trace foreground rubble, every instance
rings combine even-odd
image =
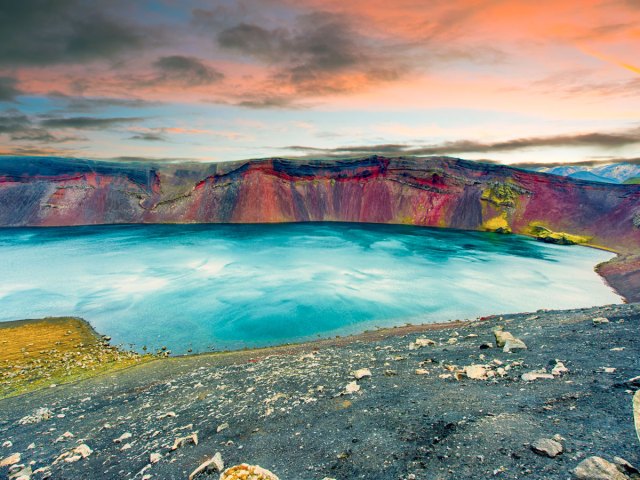
[[[640,446],[634,424],[633,395],[640,387],[640,304],[630,304],[579,310],[503,316],[446,327],[406,327],[343,339],[247,352],[161,359],[125,370],[0,401],[0,477],[31,479],[53,478],[156,479],[218,478],[227,464],[227,478],[245,478],[316,479],[348,479],[573,478],[584,478],[604,472],[622,480],[636,478],[633,465],[640,465]]]

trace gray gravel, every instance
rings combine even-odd
[[[640,448],[633,424],[632,395],[640,384],[626,381],[640,374],[640,303],[579,310],[508,315],[438,330],[400,329],[335,341],[223,355],[205,355],[164,359],[113,374],[0,401],[0,460],[20,452],[22,465],[32,463],[33,479],[45,478],[48,471],[53,479],[184,479],[202,462],[219,451],[227,466],[243,462],[262,465],[283,479],[401,479],[526,478],[537,479],[570,478],[572,469],[583,459],[594,454],[610,460],[617,455],[636,465],[640,464]],[[526,343],[528,349],[507,353],[496,347],[492,331],[498,324]],[[565,451],[553,458],[533,452],[531,443],[556,436]],[[559,359],[569,371],[527,383],[521,377],[524,373],[544,369],[549,374]],[[71,463],[56,458],[83,443],[93,452]],[[491,378],[473,381],[460,372],[469,365],[484,365]],[[54,414],[50,419],[28,424],[19,420],[45,406]],[[198,444],[189,441],[175,450],[170,449],[177,438],[197,434]],[[437,342],[410,350],[409,344],[422,336]],[[372,375],[356,380],[351,372],[368,367]],[[149,464],[152,452],[161,455],[157,463]],[[359,391],[345,395],[349,383]],[[599,317],[609,318],[609,323],[593,323]],[[2,467],[0,477],[8,474],[8,468]],[[479,349],[486,342],[494,348]]]

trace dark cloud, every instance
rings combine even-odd
[[[110,127],[115,125],[140,122],[144,120],[144,118],[138,117],[110,117],[105,118],[99,117],[67,117],[65,118],[46,118],[41,121],[41,125],[51,128],[59,128],[63,129],[67,128],[76,129],[97,129]]]
[[[289,87],[294,90],[293,97],[342,93],[365,88],[373,84],[396,80],[409,68],[399,60],[406,52],[402,46],[396,44],[393,56],[386,56],[379,42],[358,32],[341,16],[323,12],[315,12],[297,17],[290,27],[268,29],[256,24],[242,22],[216,32],[215,38],[219,47],[257,60],[273,68],[269,84]],[[243,99],[239,105],[264,109],[265,103],[253,99]]]
[[[61,143],[76,140],[82,140],[78,137],[64,136],[58,136],[39,126],[33,122],[31,118],[16,110],[10,110],[0,114],[0,134],[7,134],[12,141],[24,141],[44,143]]]
[[[172,83],[193,86],[206,85],[218,82],[224,78],[224,74],[216,69],[204,64],[199,58],[177,55],[160,57],[153,65],[161,73],[153,82],[160,83],[170,82]]]
[[[142,47],[152,39],[158,38],[147,27],[130,23],[120,11],[124,10],[126,3],[119,0],[107,2],[91,2],[80,0],[9,0],[0,2],[0,64],[13,66],[18,65],[49,65],[59,63],[75,63],[115,57]]]
[[[147,132],[145,133],[140,133],[132,136],[129,138],[133,140],[152,141],[167,141],[167,139],[162,135],[157,133]]]
[[[15,98],[22,93],[17,87],[17,79],[10,77],[0,77],[0,102],[11,102],[15,101]]]
[[[551,147],[587,147],[616,148],[640,143],[640,127],[628,130],[616,133],[586,133],[582,134],[519,138],[505,141],[487,143],[468,140],[462,140],[447,142],[441,144],[422,146],[415,146],[400,144],[386,144],[355,146],[348,146],[326,149],[302,146],[289,146],[284,149],[309,153],[321,153],[337,155],[354,155],[375,153],[409,155],[442,155],[464,153],[483,153],[521,150],[530,148]]]
[[[155,102],[134,98],[89,97],[79,96],[72,96],[59,92],[52,92],[48,94],[49,98],[62,103],[64,110],[70,112],[89,112],[106,108],[114,107],[135,108],[142,108],[159,106],[162,102]]]

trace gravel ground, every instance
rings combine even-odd
[[[0,401],[0,460],[19,452],[20,464],[31,465],[32,479],[184,479],[202,462],[219,451],[227,466],[243,462],[261,465],[284,479],[433,479],[496,478],[566,479],[582,459],[595,454],[609,460],[617,455],[636,465],[640,463],[640,445],[633,425],[632,394],[640,385],[627,380],[640,375],[640,303],[577,310],[497,316],[470,323],[393,329],[345,339],[246,352],[161,359],[129,369]],[[496,345],[493,329],[499,325],[526,343],[528,349],[506,353]],[[530,445],[537,440],[556,436],[565,451],[553,459],[534,452]],[[548,374],[556,367],[556,375],[525,382],[521,375],[545,369]],[[372,375],[363,377],[357,381],[352,372],[367,368]],[[432,339],[436,345],[410,345],[419,338]],[[190,437],[181,447],[171,450],[179,437]],[[0,467],[0,477],[10,474],[7,467]],[[604,316],[609,323],[593,323]],[[487,342],[493,348],[479,348]]]

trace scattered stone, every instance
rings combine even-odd
[[[210,459],[204,462],[189,475],[188,480],[192,480],[202,473],[209,474],[215,472],[222,472],[224,469],[224,463],[221,456],[220,452],[216,452],[216,454]]]
[[[366,377],[371,377],[372,375],[371,371],[367,368],[364,368],[351,372],[352,376],[357,380],[359,380]]]
[[[48,408],[39,408],[32,414],[21,418],[18,422],[20,425],[35,424],[52,418],[53,414]]]
[[[436,345],[436,342],[430,339],[424,337],[420,337],[415,340],[415,341],[410,343],[409,346],[409,350],[415,350],[423,347]]]
[[[5,467],[13,465],[19,463],[21,460],[21,454],[19,453],[15,453],[0,461],[0,467]]]
[[[425,369],[419,368],[420,369],[416,369],[415,372],[416,375],[425,375],[429,374],[429,371]]]
[[[502,327],[498,327],[493,331],[496,340],[496,344],[499,348],[503,348],[504,353],[510,353],[517,350],[522,350],[527,349],[526,344],[521,340],[515,337],[509,332],[504,331]]]
[[[553,458],[563,453],[563,448],[562,444],[555,440],[546,438],[541,438],[532,443],[531,447],[534,452],[539,454],[548,456],[549,458]]]
[[[514,338],[506,341],[503,350],[506,353],[510,353],[517,350],[526,350],[527,348],[526,344],[521,340],[516,338]]]
[[[63,441],[67,439],[74,438],[74,435],[70,432],[67,431],[56,439],[54,443],[58,443]]]
[[[154,464],[161,460],[162,456],[161,454],[155,452],[150,454],[149,461],[152,464]]]
[[[478,348],[482,350],[489,349],[493,348],[493,345],[491,343],[487,342],[483,343]]]
[[[167,418],[173,418],[177,416],[175,412],[171,411],[168,412],[160,415],[159,414],[158,419],[161,420]]]
[[[345,388],[344,394],[352,394],[357,392],[361,389],[360,385],[358,385],[356,381],[355,381],[348,383]]]
[[[122,443],[123,441],[128,439],[132,437],[132,435],[130,432],[126,432],[119,437],[113,440],[114,443]]]
[[[195,444],[193,445],[198,445],[198,438],[197,433],[193,433],[193,434],[184,437],[180,437],[175,440],[173,445],[171,448],[172,451],[176,450],[190,443]]]
[[[616,368],[610,367],[602,367],[603,372],[605,373],[612,374],[616,372]]]
[[[18,468],[10,473],[8,479],[11,480],[31,480],[32,470],[31,466],[25,466],[23,465]]]
[[[229,423],[225,422],[225,423],[219,425],[216,430],[217,432],[218,433],[219,433],[229,428]]]
[[[458,339],[455,337],[453,337],[448,339],[447,344],[451,345],[456,344],[458,343]]]
[[[615,465],[600,457],[592,456],[582,461],[575,469],[573,473],[576,478],[580,480],[629,480],[629,477],[620,471]]]
[[[384,375],[387,376],[395,376],[397,375],[397,371],[388,369],[384,371]]]
[[[640,376],[636,376],[638,377],[631,378],[624,382],[624,384],[628,387],[636,388],[640,388]]]
[[[85,458],[91,455],[93,451],[87,444],[82,444],[64,453],[57,457],[53,463],[54,465],[61,461],[68,463],[73,463]]]
[[[261,467],[256,465],[241,464],[229,468],[222,473],[220,480],[280,480],[277,476],[271,472]]]
[[[596,325],[601,324],[605,324],[609,323],[609,319],[605,317],[598,317],[593,319],[593,324]]]
[[[2,445],[3,448],[11,448],[13,445],[14,444],[10,441],[4,441]]]
[[[569,370],[564,364],[564,363],[556,359],[556,363],[551,372],[553,376],[560,376],[569,372]]]
[[[547,373],[545,369],[533,371],[522,374],[521,379],[528,382],[533,381],[540,379],[554,379],[555,377],[551,374]]]
[[[484,380],[488,378],[488,371],[485,365],[471,365],[464,367],[464,373],[468,378],[476,380]]]

